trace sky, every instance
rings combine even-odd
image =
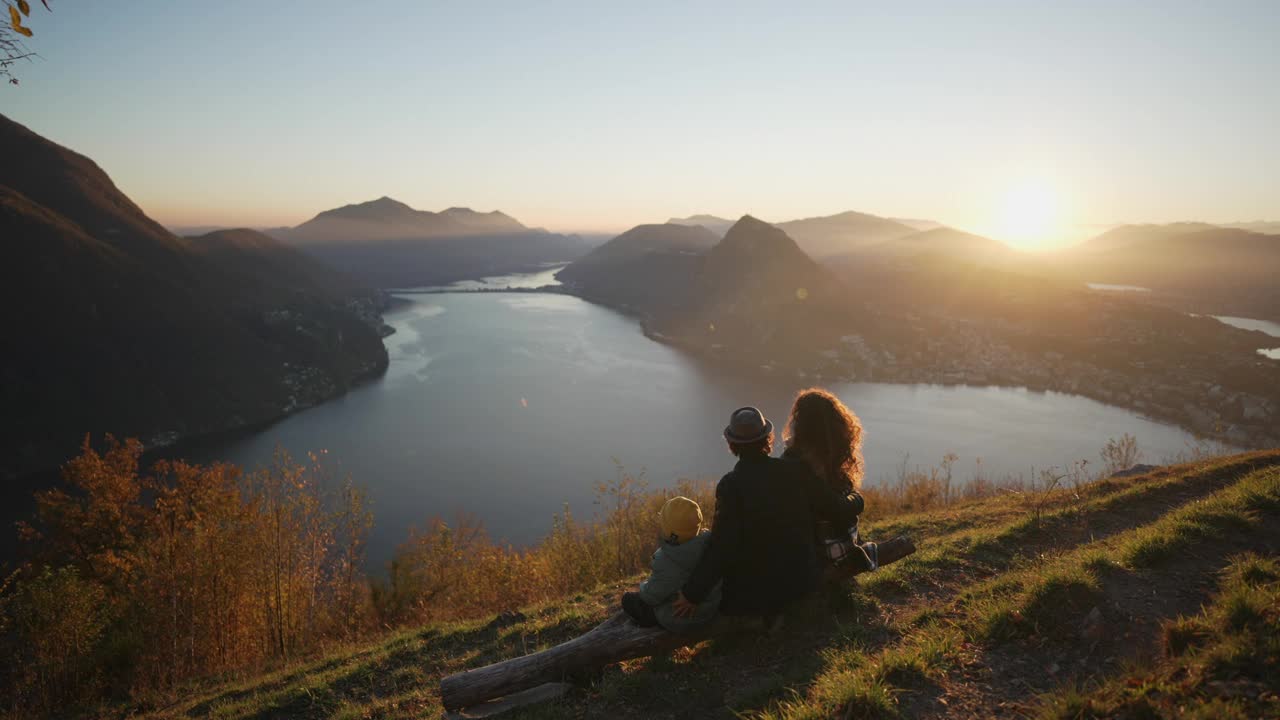
[[[327,208],[388,195],[422,209],[500,209],[530,225],[562,231],[610,232],[695,212],[783,220],[855,210],[886,216],[925,218],[1032,246],[1057,244],[1082,228],[1125,222],[1276,220],[1280,212],[1280,2],[1194,1],[714,3],[392,2],[132,0],[128,3],[51,0],[52,13],[35,4],[29,24],[39,61],[18,67],[20,86],[0,88],[0,113],[92,158],[152,217],[168,225],[292,226]]]

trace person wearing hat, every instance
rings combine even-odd
[[[701,612],[701,605],[713,596],[713,588],[719,587],[718,607],[722,614],[756,616],[771,620],[794,601],[817,588],[823,571],[813,547],[815,523],[821,519],[846,528],[854,523],[863,506],[856,495],[837,492],[817,478],[807,464],[798,460],[771,457],[774,425],[754,406],[735,409],[723,434],[730,452],[738,458],[734,468],[719,481],[716,490],[716,509],[707,549],[672,605],[676,617],[697,617]]]
[[[715,617],[719,600],[719,587],[713,587],[698,607],[696,612],[684,617],[677,617],[672,608],[672,602],[706,550],[709,533],[702,529],[703,517],[700,506],[694,501],[685,497],[673,497],[664,504],[660,513],[661,541],[652,558],[652,573],[639,587],[638,592],[627,592],[622,597],[622,608],[639,626],[648,627],[659,625],[672,632],[683,632],[704,624]]]

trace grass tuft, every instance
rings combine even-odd
[[[1202,645],[1208,638],[1210,631],[1200,619],[1180,617],[1166,623],[1162,630],[1162,642],[1164,653],[1167,657],[1179,657],[1191,649]]]

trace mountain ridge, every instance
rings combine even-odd
[[[379,337],[378,296],[351,288],[346,294],[319,285],[303,271],[284,282],[258,265],[283,260],[284,267],[299,265],[296,251],[264,235],[238,236],[218,253],[167,232],[120,191],[96,163],[0,115],[0,153],[20,163],[0,165],[0,233],[5,239],[7,261],[0,270],[0,316],[13,341],[0,360],[0,397],[7,431],[0,441],[0,475],[13,476],[60,464],[87,434],[135,435],[156,443],[268,421],[341,392],[386,368],[387,355]]]
[[[367,285],[388,288],[434,285],[486,276],[531,271],[553,262],[566,262],[579,258],[591,248],[582,237],[552,233],[540,228],[529,228],[502,211],[477,212],[469,208],[456,206],[437,212],[419,210],[385,195],[377,199],[329,209],[294,227],[271,233],[316,259],[345,270]]]

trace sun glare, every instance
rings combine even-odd
[[[1043,249],[1055,242],[1061,229],[1059,198],[1052,188],[1045,183],[1025,182],[1008,190],[1002,198],[997,217],[997,237],[1019,248],[1028,250]]]

